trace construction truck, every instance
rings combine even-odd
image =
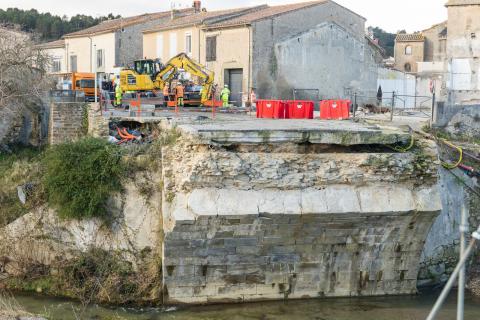
[[[63,74],[62,79],[58,82],[57,88],[64,90],[69,90],[80,91],[84,92],[86,101],[91,102],[95,100],[94,95],[95,97],[95,78],[94,73],[84,73],[75,72]]]
[[[186,72],[195,77],[197,77],[203,81],[199,86],[191,86],[195,91],[186,90],[185,104],[190,105],[212,105],[211,98],[214,80],[214,72],[208,70],[203,66],[192,59],[185,53],[180,53],[171,59],[164,65],[158,60],[147,59],[134,61],[134,67],[120,71],[120,85],[123,92],[147,92],[161,90],[168,84],[172,88],[171,82],[178,76],[180,72]]]

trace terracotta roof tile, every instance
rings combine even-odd
[[[330,0],[319,0],[308,2],[298,3],[283,5],[266,7],[265,9],[250,13],[239,17],[234,19],[230,19],[225,21],[208,25],[209,28],[214,28],[232,26],[236,25],[249,24],[255,21],[260,20],[278,15],[289,12],[321,4],[328,3]]]
[[[46,49],[61,48],[65,46],[65,40],[63,39],[59,39],[61,40],[51,41],[53,42],[42,43],[35,46],[38,49]]]
[[[144,31],[144,33],[149,33],[173,29],[176,28],[186,27],[195,25],[199,25],[210,22],[216,23],[220,20],[224,20],[233,18],[237,18],[239,16],[253,12],[264,9],[269,7],[266,5],[259,5],[261,6],[242,8],[238,8],[226,10],[212,11],[207,11],[194,14],[163,22],[152,28]]]
[[[425,39],[425,37],[420,33],[415,33],[413,34],[397,34],[396,39],[397,42],[407,42],[424,41]]]
[[[142,15],[105,21],[95,26],[82,30],[65,35],[64,38],[77,37],[87,36],[112,32],[119,29],[123,27],[139,24],[151,21],[157,19],[168,18],[171,14],[170,10],[169,11],[161,12]],[[179,10],[180,14],[189,14],[193,13],[193,8]]]

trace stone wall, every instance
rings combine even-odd
[[[459,229],[461,222],[461,208],[465,208],[470,228],[470,232],[474,232],[480,223],[480,198],[476,192],[478,192],[478,184],[472,179],[458,169],[450,171],[440,167],[440,176],[439,185],[442,202],[442,211],[432,226],[427,237],[421,259],[421,265],[418,280],[420,286],[424,286],[437,285],[446,282],[453,271],[459,259],[459,252],[460,234]],[[472,267],[476,268],[473,262]]]
[[[395,69],[400,71],[416,73],[418,69],[417,62],[421,62],[424,61],[424,40],[420,41],[395,41]],[[411,54],[406,54],[407,47],[411,47]],[[406,65],[409,64],[411,69],[406,71]]]
[[[253,86],[257,91],[258,98],[267,98],[290,99],[292,94],[292,88],[304,89],[305,82],[309,82],[308,89],[317,89],[316,83],[332,82],[331,78],[335,79],[335,83],[343,83],[335,92],[340,91],[345,87],[349,87],[353,80],[360,81],[358,74],[354,70],[350,73],[345,69],[345,73],[336,73],[324,66],[333,66],[342,67],[345,49],[345,56],[350,55],[350,61],[355,60],[360,63],[364,61],[364,54],[366,43],[364,31],[365,27],[365,19],[351,11],[331,1],[276,16],[270,19],[264,19],[253,23],[252,28],[253,43],[252,48],[252,74]],[[350,47],[353,40],[348,40],[345,45],[339,45],[328,53],[319,46],[322,40],[302,42],[303,50],[302,55],[282,61],[283,56],[276,53],[276,47],[286,41],[292,42],[315,36],[316,28],[325,23],[333,23],[346,30],[342,35],[348,34],[362,44],[349,49],[349,53],[344,47]],[[337,34],[337,31],[329,33],[325,30],[319,29],[319,38],[327,37],[323,45],[327,47],[329,43],[337,43],[334,38]],[[316,72],[298,72],[292,77],[292,71],[280,66],[289,66],[295,62],[302,65],[303,70],[314,68]],[[330,92],[320,92],[320,94],[330,94]],[[339,57],[337,51],[341,52]]]
[[[286,40],[275,43],[275,56],[277,60],[277,71],[278,77],[276,88],[278,97],[293,99],[292,93],[294,88],[314,88],[319,90],[320,98],[316,93],[308,98],[316,100],[338,97],[344,97],[347,89],[357,92],[361,92],[372,97],[376,96],[378,72],[378,65],[365,38],[359,39],[352,33],[334,22],[323,23],[308,31]],[[316,63],[316,61],[330,61],[327,63]],[[301,92],[305,94],[314,92]]]
[[[52,102],[50,110],[49,143],[53,145],[71,141],[79,138],[85,133],[84,122],[84,111],[87,105],[84,103],[78,103],[56,102]]]
[[[435,112],[435,126],[445,129],[446,131],[455,136],[463,136],[477,138],[480,136],[480,105],[451,105],[447,103],[439,102],[438,101]]]
[[[109,123],[108,118],[104,117],[102,109],[100,104],[93,103],[89,105],[88,112],[88,134],[94,137],[99,137],[108,138],[109,134]]]
[[[48,109],[43,104],[33,105],[29,107],[22,106],[15,103],[13,105],[0,110],[0,145],[13,145],[15,144],[37,146],[46,142],[46,138],[48,131],[44,123],[48,122]]]
[[[309,297],[408,294],[415,293],[420,257],[428,230],[441,208],[440,197],[436,185],[437,176],[435,147],[428,142],[421,142],[423,153],[407,153],[375,152],[364,146],[305,145],[292,143],[273,145],[268,144],[270,133],[264,132],[264,143],[242,145],[220,144],[218,139],[209,143],[193,138],[184,140],[163,149],[163,268],[165,303],[197,303],[230,302]]]

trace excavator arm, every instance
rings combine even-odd
[[[181,53],[171,59],[166,63],[165,68],[158,73],[155,78],[155,86],[163,89],[166,83],[170,82],[170,81],[180,69],[184,70],[194,76],[204,79],[204,86],[201,99],[203,103],[208,100],[211,93],[214,81],[214,72],[208,70],[203,66],[198,63],[189,57],[185,53]]]

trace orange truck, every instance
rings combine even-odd
[[[72,73],[71,76],[72,90],[84,91],[85,95],[85,99],[88,101],[94,101],[95,91],[95,78],[94,73]]]

